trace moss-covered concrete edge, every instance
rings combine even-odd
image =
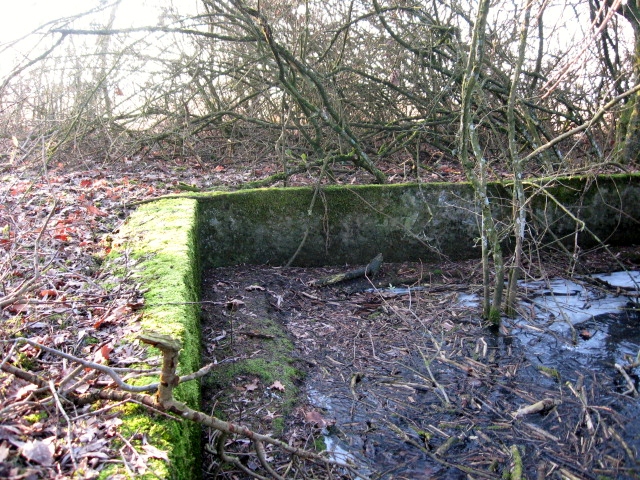
[[[169,335],[181,341],[183,347],[180,354],[179,373],[186,374],[196,371],[201,367],[200,342],[200,310],[199,305],[200,273],[197,248],[198,203],[192,199],[169,199],[143,205],[133,212],[121,228],[115,240],[111,261],[118,257],[128,256],[134,260],[135,275],[145,289],[145,306],[141,320],[143,329]],[[168,453],[169,461],[157,460],[150,462],[148,472],[136,478],[153,479],[196,479],[201,477],[201,428],[193,422],[172,420],[133,405],[123,411],[123,435],[143,434],[149,443]],[[176,399],[194,408],[200,408],[200,385],[196,380],[181,384],[174,392]],[[157,350],[149,348],[149,355],[158,355]],[[108,475],[117,473],[111,470]]]
[[[199,232],[201,259],[205,267],[229,266],[243,263],[281,265],[289,263],[298,266],[365,264],[381,252],[389,262],[416,261],[432,262],[445,258],[457,260],[479,257],[479,209],[472,186],[468,183],[428,183],[422,184],[366,185],[324,185],[316,196],[312,187],[274,188],[213,193],[196,197],[200,203]],[[599,244],[626,245],[638,242],[637,225],[640,220],[640,174],[569,177],[526,181],[527,204],[530,217],[527,222],[536,232],[546,233],[543,242],[553,242],[556,237],[571,246],[576,239],[580,247],[591,248]],[[492,211],[507,249],[512,229],[511,185],[507,182],[488,185]]]

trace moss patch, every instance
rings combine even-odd
[[[216,337],[211,343],[209,362],[215,359],[234,359],[232,363],[220,363],[205,380],[203,391],[204,411],[227,412],[223,415],[229,421],[242,424],[258,432],[281,437],[299,399],[299,388],[304,376],[294,355],[294,346],[285,327],[290,315],[277,307],[273,289],[280,291],[276,285],[262,285],[260,278],[252,277],[251,270],[240,273],[241,267],[215,270],[204,275],[206,279],[203,288],[203,299],[209,303],[204,307],[203,330]],[[226,301],[242,298],[239,306],[230,308]]]
[[[145,310],[141,321],[143,329],[169,335],[181,341],[183,346],[180,357],[179,374],[186,374],[197,370],[201,366],[199,323],[200,314],[198,305],[200,278],[196,246],[197,216],[197,201],[189,199],[160,200],[144,205],[131,215],[114,243],[114,251],[108,261],[115,272],[124,263],[118,260],[128,255],[136,261],[136,275],[147,290],[145,294]],[[190,422],[174,421],[162,416],[154,415],[139,407],[132,406],[123,409],[123,437],[144,434],[148,442],[160,449],[168,452],[170,464],[155,459],[149,463],[149,472],[140,478],[160,478],[195,479],[201,476],[200,453],[200,427]],[[193,381],[180,385],[175,391],[176,398],[194,408],[200,408],[200,391],[198,382]],[[120,472],[115,467],[103,472],[103,478]],[[157,350],[149,348],[149,355],[157,355]]]
[[[240,348],[248,355],[254,352],[251,358],[246,358],[227,365],[222,365],[215,369],[213,374],[208,376],[206,382],[208,390],[222,392],[222,397],[229,396],[228,400],[235,396],[235,392],[228,390],[230,386],[234,385],[241,389],[254,382],[261,384],[262,388],[270,389],[278,408],[279,413],[284,417],[291,412],[296,403],[299,390],[297,386],[305,374],[295,367],[295,360],[291,357],[295,347],[288,337],[283,326],[276,320],[269,318],[255,318],[242,316],[242,322],[245,330],[250,330],[253,341],[249,338],[242,341],[235,341],[235,345],[228,345],[229,353],[238,354]],[[280,435],[284,427],[283,418],[277,418],[272,421],[272,430],[275,435]],[[283,388],[274,388],[279,383]],[[215,397],[220,400],[220,396]]]

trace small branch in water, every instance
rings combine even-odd
[[[635,397],[639,397],[638,392],[633,381],[621,365],[615,362],[614,367],[619,371],[626,381],[629,388],[622,394],[626,395],[631,394]]]
[[[547,398],[533,404],[525,406],[520,408],[516,411],[511,414],[516,418],[530,414],[539,413],[548,411],[562,403],[561,401]]]

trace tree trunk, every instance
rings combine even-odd
[[[623,121],[619,127],[625,129],[624,144],[621,149],[621,163],[635,163],[640,162],[640,93],[636,93],[631,100],[630,111],[630,115],[627,123]],[[636,84],[640,83],[640,0],[630,0],[620,8],[619,12],[629,21],[633,28],[634,34],[634,80]]]
[[[467,177],[473,186],[478,204],[481,210],[481,228],[482,262],[484,291],[483,308],[483,316],[496,324],[500,324],[500,315],[501,303],[504,281],[504,271],[499,239],[491,210],[490,200],[487,191],[487,166],[474,123],[474,114],[472,110],[472,97],[478,87],[477,83],[484,57],[486,23],[489,9],[489,0],[481,0],[479,4],[470,49],[469,56],[463,79],[461,97],[462,101],[459,131],[459,156]],[[490,270],[489,257],[493,254],[495,273],[494,295],[492,300],[490,293]],[[475,164],[469,155],[470,147],[475,158]]]
[[[517,283],[520,277],[526,218],[525,211],[525,198],[522,180],[524,175],[523,161],[518,151],[516,142],[515,107],[518,87],[520,82],[520,77],[524,60],[531,13],[531,1],[525,8],[521,29],[518,57],[513,75],[507,108],[507,119],[509,155],[511,160],[511,167],[514,175],[513,194],[513,212],[515,248],[512,268],[510,274],[506,298],[506,312],[510,315],[515,315],[516,303]]]
[[[622,150],[622,163],[636,163],[640,162],[640,93],[636,93],[631,99],[630,114],[626,128]],[[635,72],[634,74],[636,85],[640,77],[640,33],[636,30],[634,68]]]

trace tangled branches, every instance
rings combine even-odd
[[[238,468],[253,478],[262,479],[272,478],[284,479],[271,464],[265,452],[265,444],[270,445],[290,455],[328,468],[337,467],[359,478],[366,478],[351,465],[337,461],[322,455],[290,445],[273,437],[255,432],[245,426],[224,421],[214,416],[205,414],[175,400],[173,396],[173,389],[181,383],[201,378],[212,370],[216,364],[210,364],[189,375],[179,376],[176,373],[178,354],[181,347],[179,342],[169,336],[146,332],[140,335],[140,340],[159,349],[163,358],[159,382],[141,386],[132,385],[126,382],[121,375],[127,369],[113,368],[94,362],[88,361],[23,337],[2,341],[12,345],[0,364],[0,369],[34,385],[37,389],[34,393],[52,393],[51,397],[44,402],[54,403],[61,409],[61,398],[78,406],[96,403],[101,400],[136,403],[145,407],[150,411],[163,414],[175,419],[185,419],[219,431],[216,450],[221,460]],[[20,344],[25,344],[78,365],[71,373],[55,385],[52,381],[18,367],[10,362]],[[250,469],[237,457],[225,452],[225,441],[229,435],[236,435],[246,438],[252,445],[256,456],[267,476]],[[112,380],[112,388],[91,388],[83,393],[77,393],[78,382],[74,380],[76,376],[88,370],[106,375]]]

